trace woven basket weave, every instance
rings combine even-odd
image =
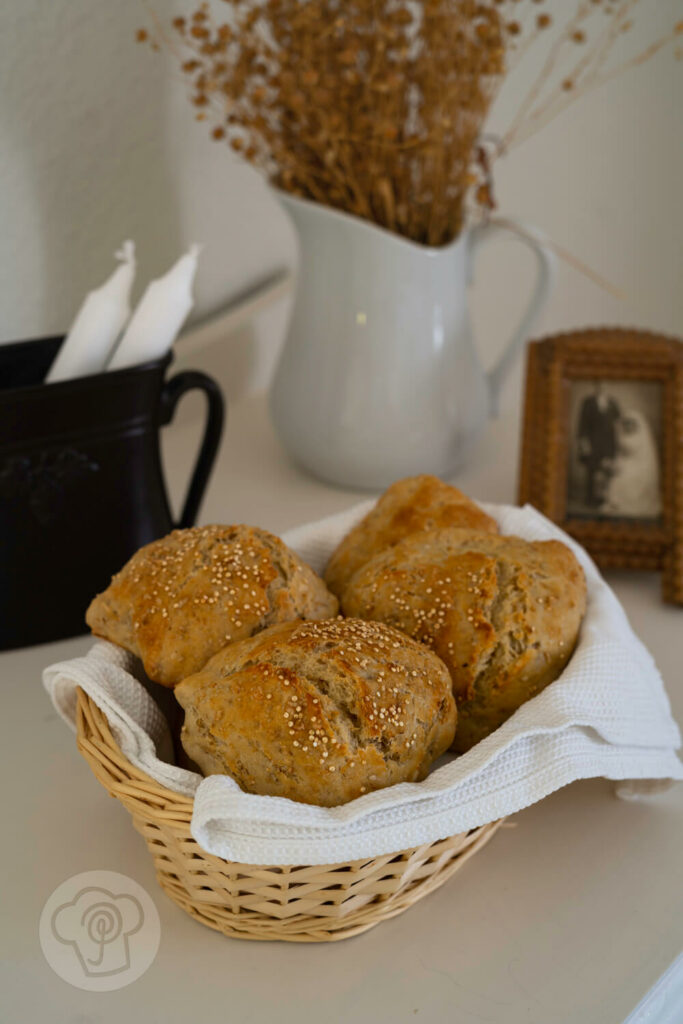
[[[455,836],[385,856],[339,864],[310,866],[257,866],[230,862],[205,852],[191,836],[192,800],[162,786],[132,765],[121,752],[100,709],[79,688],[77,718],[78,747],[102,785],[130,811],[136,828],[143,836],[154,860],[158,883],[175,902],[197,920],[229,936],[255,940],[332,941],[356,935],[401,912],[445,882],[490,839],[502,822],[498,821]]]

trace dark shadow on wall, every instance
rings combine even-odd
[[[0,13],[0,312],[0,342],[65,331],[86,292],[102,283],[114,267],[113,253],[126,237],[135,238],[138,252],[138,281],[134,299],[150,278],[164,272],[183,247],[176,199],[165,153],[164,127],[167,88],[172,70],[167,56],[152,53],[135,42],[135,31],[146,18],[141,0],[22,0],[22,5],[6,5]],[[170,0],[157,0],[156,8],[163,18],[175,8]]]

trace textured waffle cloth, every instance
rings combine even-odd
[[[168,788],[195,798],[191,834],[206,851],[233,861],[254,864],[323,864],[373,857],[420,845],[488,823],[532,804],[574,780],[592,777],[625,780],[616,790],[629,797],[661,788],[683,777],[683,767],[675,753],[681,741],[660,676],[652,658],[631,629],[622,607],[585,552],[532,507],[482,506],[498,520],[502,532],[536,540],[559,538],[573,549],[584,568],[588,586],[588,606],[576,651],[560,678],[519,709],[503,726],[462,756],[443,759],[424,782],[394,785],[334,808],[310,806],[275,797],[245,794],[229,776],[203,777],[173,765],[168,725],[142,679],[138,661],[112,644],[98,642],[85,657],[53,665],[44,671],[43,682],[61,716],[74,728],[76,687],[80,685],[103,711],[124,754],[136,766]],[[343,513],[290,531],[283,539],[319,572],[339,540],[373,504],[368,501]]]

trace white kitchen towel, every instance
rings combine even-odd
[[[482,505],[497,520],[502,531],[532,540],[557,538],[571,546],[583,566],[588,584],[588,606],[576,651],[561,677],[521,708],[493,734],[460,757],[445,756],[424,782],[401,784],[365,795],[341,807],[325,808],[299,804],[282,798],[245,794],[229,776],[203,777],[173,765],[168,727],[145,682],[135,659],[110,644],[98,642],[87,656],[46,668],[42,679],[58,711],[73,726],[76,686],[81,686],[104,711],[123,752],[130,761],[166,787],[195,798],[191,832],[203,849],[232,861],[255,864],[321,864],[379,856],[426,843],[479,826],[526,807],[574,780],[592,777],[626,780],[625,792],[630,798],[683,777],[683,767],[675,752],[681,742],[660,675],[650,655],[632,631],[622,608],[584,550],[532,507]],[[283,539],[319,572],[341,537],[374,503],[366,502],[342,513],[290,531]]]

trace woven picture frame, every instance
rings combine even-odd
[[[529,344],[527,357],[525,401],[518,496],[520,504],[530,503],[581,543],[601,567],[662,571],[664,600],[683,604],[683,343],[677,339],[636,330],[601,328],[559,334]],[[578,515],[571,499],[571,466],[577,463],[571,446],[576,444],[576,403],[577,385],[588,388],[602,381],[606,389],[633,389],[633,385],[648,385],[650,395],[657,395],[658,506],[653,516],[585,509]]]

